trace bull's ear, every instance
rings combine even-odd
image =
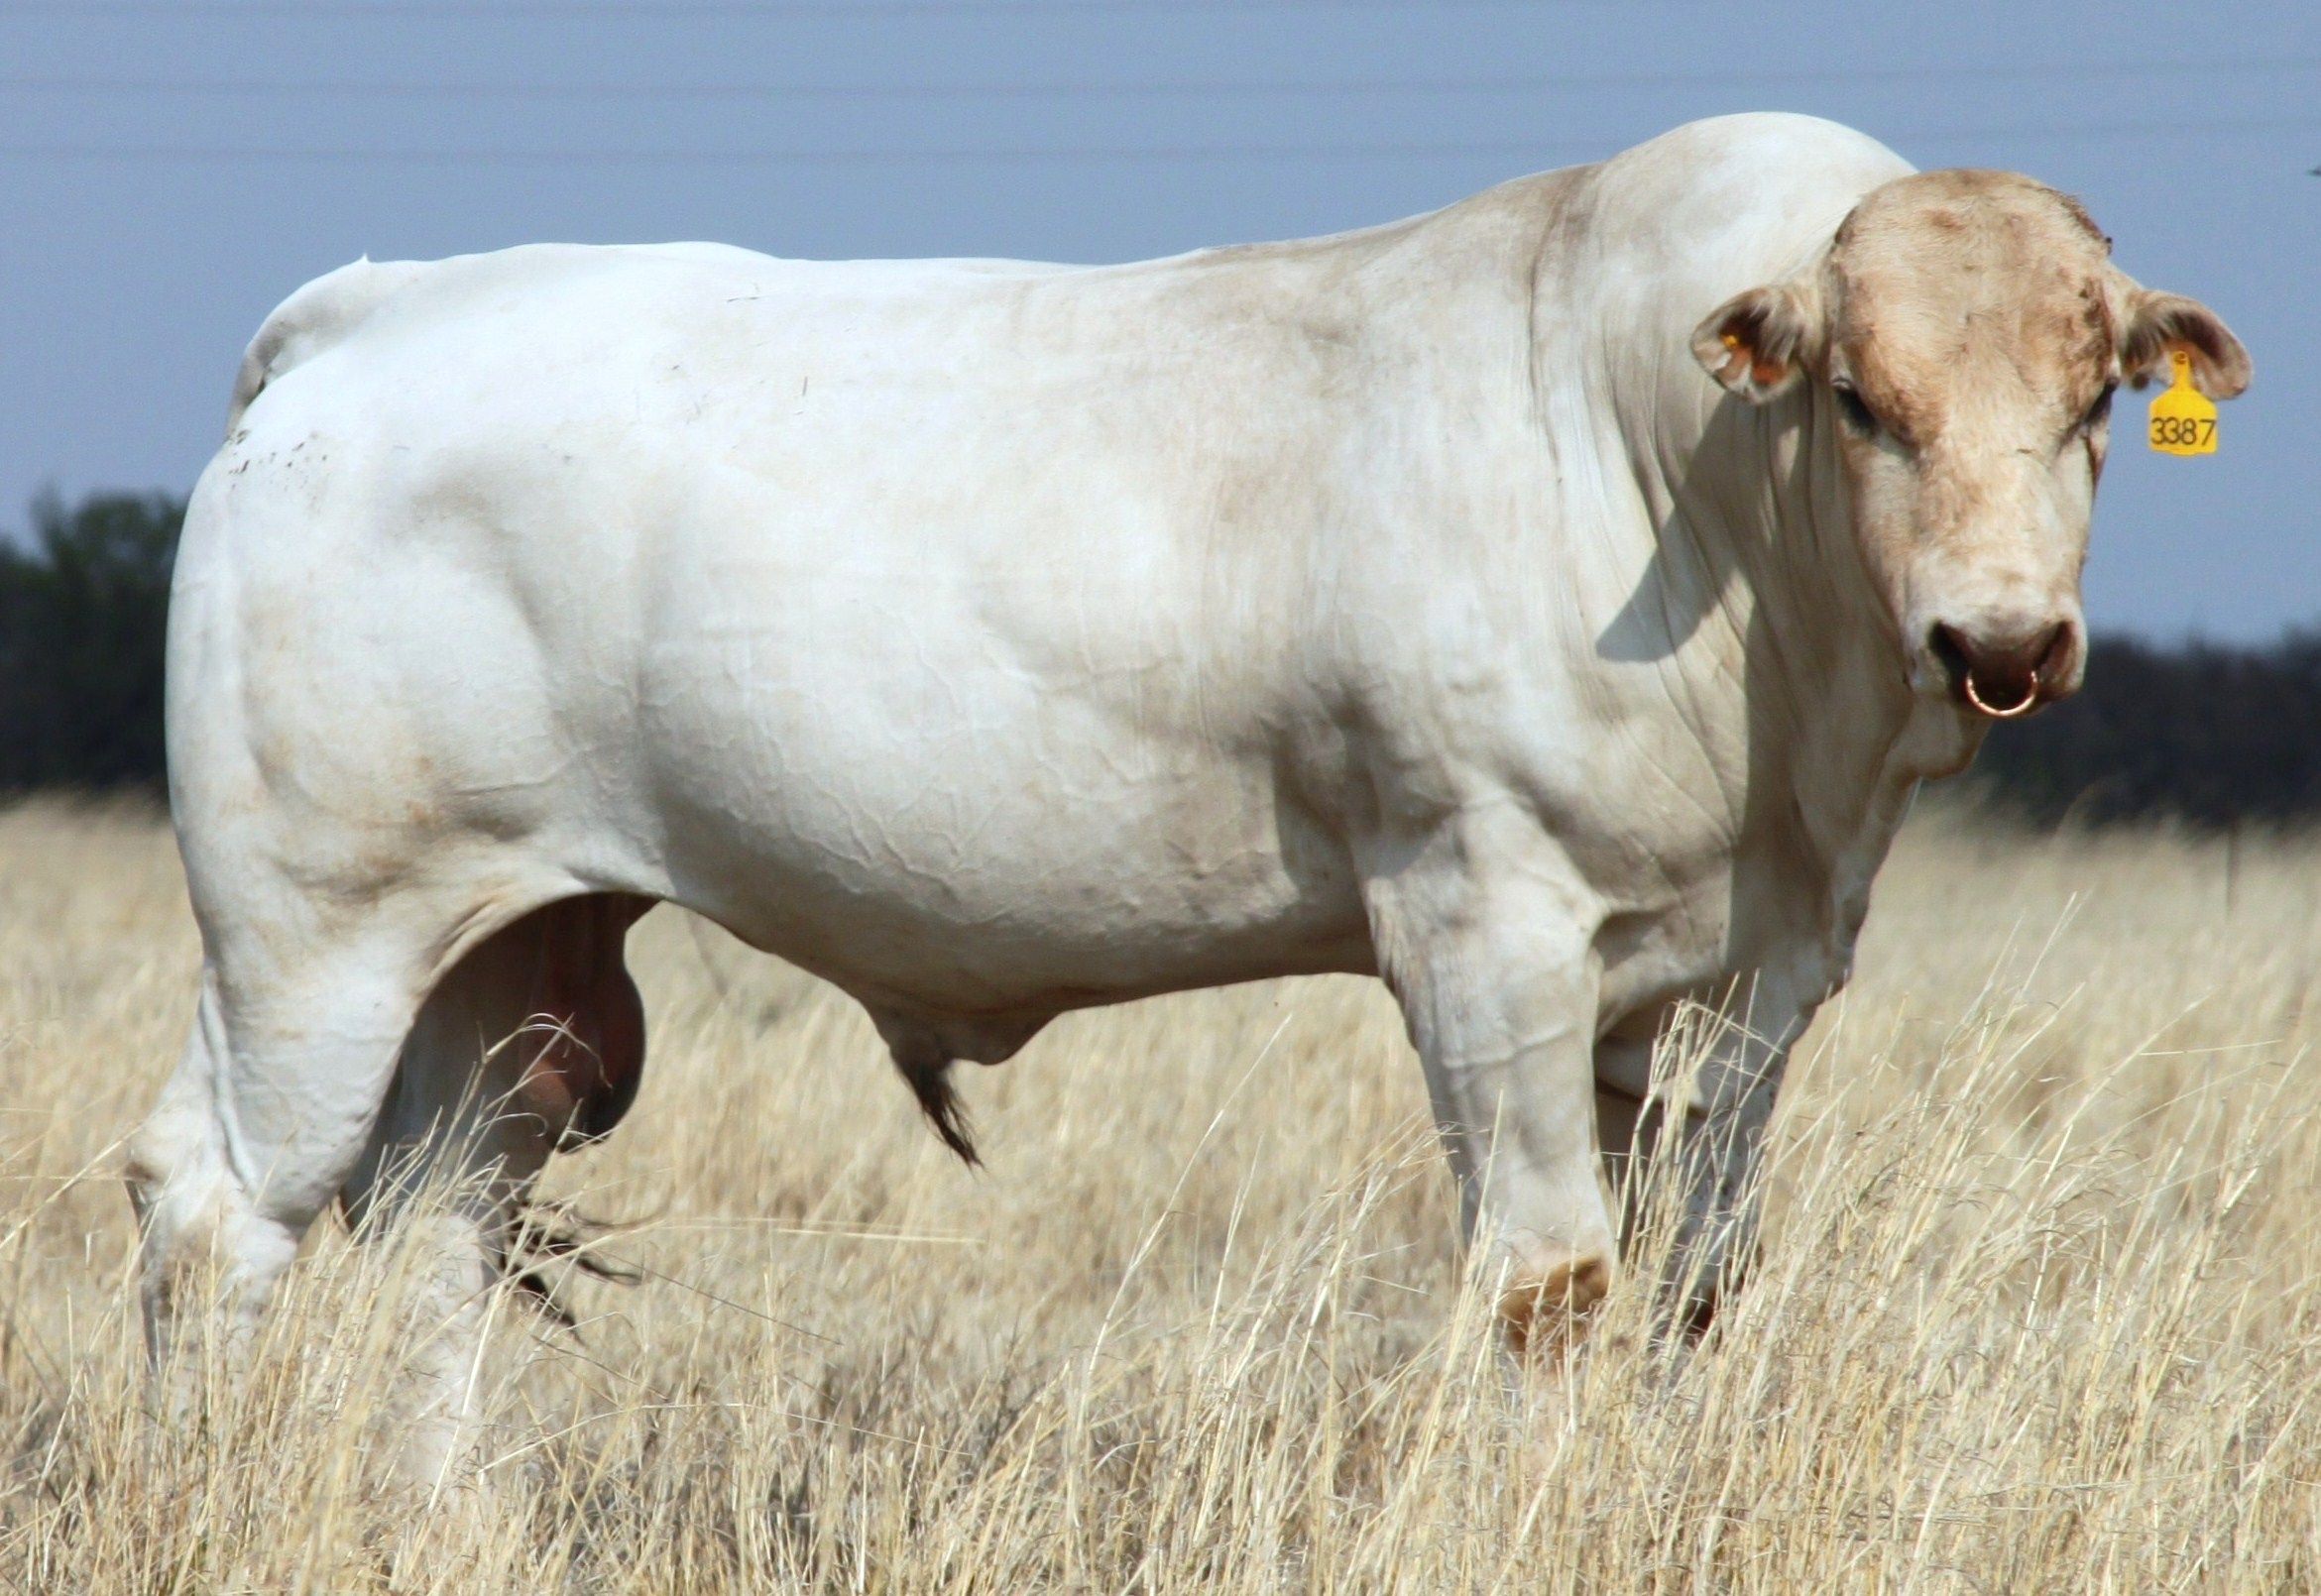
[[[1761,404],[1796,386],[1816,341],[1818,319],[1804,292],[1793,283],[1751,288],[1721,304],[1699,324],[1691,340],[1692,353],[1709,375],[1730,392]]]
[[[2223,400],[2239,396],[2252,380],[2252,362],[2244,346],[2214,312],[2193,298],[2133,286],[2128,294],[2121,343],[2122,370],[2133,386],[2141,389],[2153,380],[2167,380],[2169,348],[2180,345],[2190,353],[2193,380],[2205,395]]]

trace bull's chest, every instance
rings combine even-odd
[[[1606,1034],[1657,1028],[1680,1001],[1753,1009],[1768,1026],[1787,1028],[1792,1012],[1800,1020],[1846,981],[1866,912],[1872,879],[1890,845],[1900,806],[1891,821],[1852,827],[1837,850],[1819,848],[1793,826],[1744,837],[1721,848],[1704,843],[1694,851],[1669,850],[1655,872],[1650,891],[1610,899],[1596,945],[1600,968],[1600,1027]]]

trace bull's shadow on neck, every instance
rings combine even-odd
[[[1728,396],[1715,405],[1696,443],[1681,461],[1662,460],[1669,508],[1656,520],[1654,549],[1632,592],[1594,640],[1597,656],[1609,663],[1638,664],[1672,660],[1689,644],[1708,619],[1736,600],[1735,584],[1750,582],[1761,590],[1742,600],[1751,618],[1746,630],[1761,623],[1769,599],[1778,605],[1780,597],[1761,591],[1782,562],[1781,506],[1809,496],[1788,491],[1805,484],[1776,483],[1772,474],[1783,469],[1777,446],[1784,431],[1805,423],[1804,400],[1797,396],[1763,407]],[[1807,468],[1808,448],[1799,448],[1787,469],[1800,476]],[[1810,528],[1792,527],[1788,535],[1806,535]]]
[[[1879,623],[1861,610],[1866,594],[1830,473],[1816,477],[1816,438],[1792,433],[1811,427],[1810,399],[1800,391],[1765,406],[1727,396],[1716,404],[1694,446],[1679,458],[1663,457],[1667,508],[1655,526],[1655,546],[1634,587],[1594,642],[1597,657],[1615,669],[1658,664],[1683,678],[1670,710],[1686,717],[1729,783],[1737,752],[1741,790],[1729,793],[1735,850],[1729,936],[1767,919],[1750,901],[1822,878],[1828,866],[1823,829],[1805,811],[1834,797],[1842,810],[1870,796],[1800,791],[1800,771],[1816,771],[1850,782],[1851,761],[1823,756],[1832,744],[1874,743],[1885,729],[1856,724],[1872,699],[1859,673],[1882,668],[1871,658]],[[1736,944],[1727,950],[1739,969],[1759,954]]]

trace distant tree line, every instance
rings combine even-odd
[[[34,502],[29,544],[0,535],[0,790],[62,788],[97,790],[160,786],[163,775],[163,642],[171,575],[184,504],[165,494],[97,494],[68,509],[53,494]]]
[[[2022,724],[1995,728],[1964,785],[2040,827],[2166,819],[2202,827],[2302,824],[2321,817],[2321,631],[2301,629],[2266,647],[2238,647],[2196,642],[2167,648],[2125,637],[2098,637],[2091,645],[2086,686],[2078,696]]]
[[[2087,690],[2027,723],[1996,728],[1973,771],[1956,785],[1981,800],[2041,827],[2162,820],[2204,827],[2321,820],[2321,631],[2303,631],[2265,647],[2158,646],[2123,637],[2099,638],[2092,647]],[[29,542],[0,539],[0,790],[160,788],[163,778],[163,639],[170,578],[184,503],[166,495],[96,494],[69,508],[52,494],[35,502]]]

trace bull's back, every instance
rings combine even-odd
[[[241,733],[307,802],[372,821],[385,810],[555,851],[591,880],[687,901],[764,945],[860,985],[918,983],[929,1003],[984,1007],[1073,1001],[1359,960],[1358,908],[1325,829],[1280,791],[1272,743],[1291,619],[1261,596],[1294,591],[1296,572],[1258,536],[1219,550],[1220,504],[1244,533],[1287,532],[1300,508],[1279,485],[1320,476],[1327,429],[1285,420],[1262,341],[1227,317],[1153,333],[1150,290],[1070,295],[1055,269],[963,265],[815,267],[688,248],[444,263],[264,382],[202,491],[217,535],[195,560],[233,578],[230,616],[204,626],[263,687]],[[1235,396],[1271,390],[1271,407],[1234,414]]]

